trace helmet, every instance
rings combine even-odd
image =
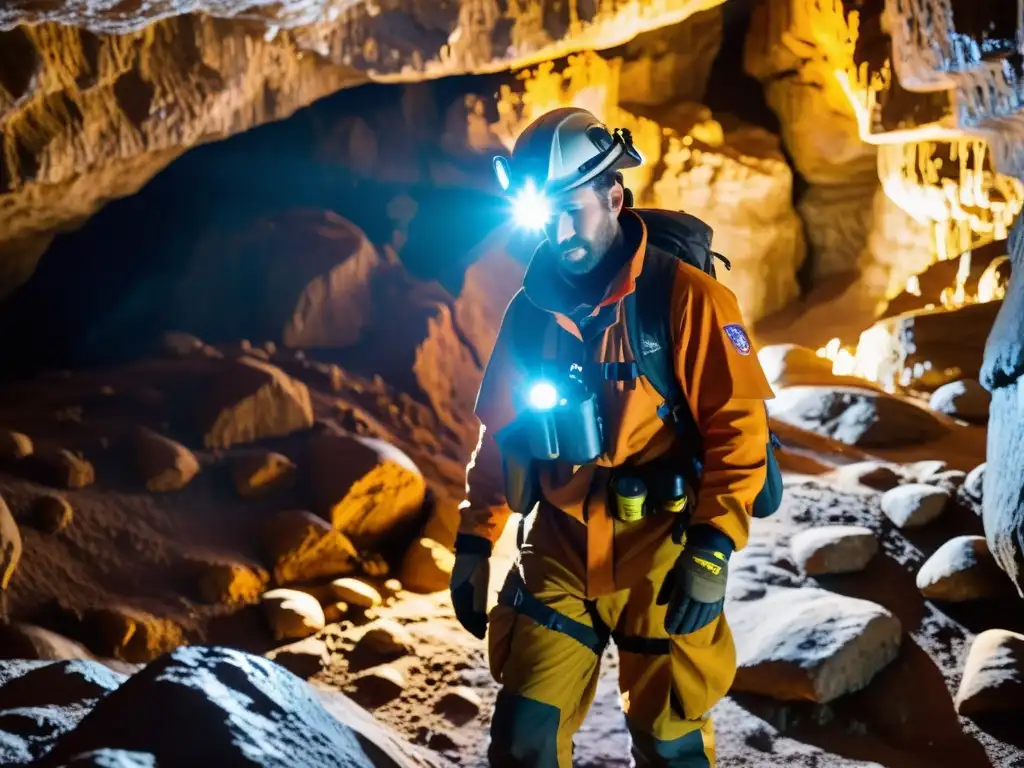
[[[531,209],[540,209],[537,200],[565,193],[584,185],[606,172],[639,166],[644,160],[633,146],[630,131],[622,129],[611,131],[590,112],[580,108],[568,107],[553,110],[543,115],[530,124],[517,139],[510,160],[503,157],[494,157],[494,169],[501,188],[521,199],[529,199]]]

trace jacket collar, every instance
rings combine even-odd
[[[553,254],[546,239],[536,250],[527,268],[523,281],[523,290],[529,300],[541,309],[565,317],[580,306],[562,278],[558,274]],[[635,290],[636,280],[642,271],[647,242],[647,230],[641,218],[630,209],[623,209],[618,219],[623,229],[626,243],[637,243],[633,256],[612,281],[604,297],[594,310],[596,314],[601,308],[617,302]]]

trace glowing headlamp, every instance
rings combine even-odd
[[[528,398],[531,408],[538,411],[547,411],[552,409],[558,404],[558,393],[556,387],[551,383],[547,381],[537,381],[531,388],[529,392]]]
[[[537,186],[533,179],[527,177],[522,185],[513,190],[511,170],[507,159],[499,156],[494,158],[493,164],[496,177],[503,191],[513,193],[512,206],[512,217],[517,226],[530,231],[540,231],[552,216],[551,203],[543,192]]]

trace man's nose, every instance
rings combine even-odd
[[[557,243],[561,244],[566,242],[573,238],[576,233],[571,216],[567,212],[562,212],[558,217],[556,228]]]

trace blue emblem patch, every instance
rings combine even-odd
[[[738,324],[729,324],[722,327],[725,333],[736,350],[742,355],[748,355],[751,350],[751,343],[743,327]]]

